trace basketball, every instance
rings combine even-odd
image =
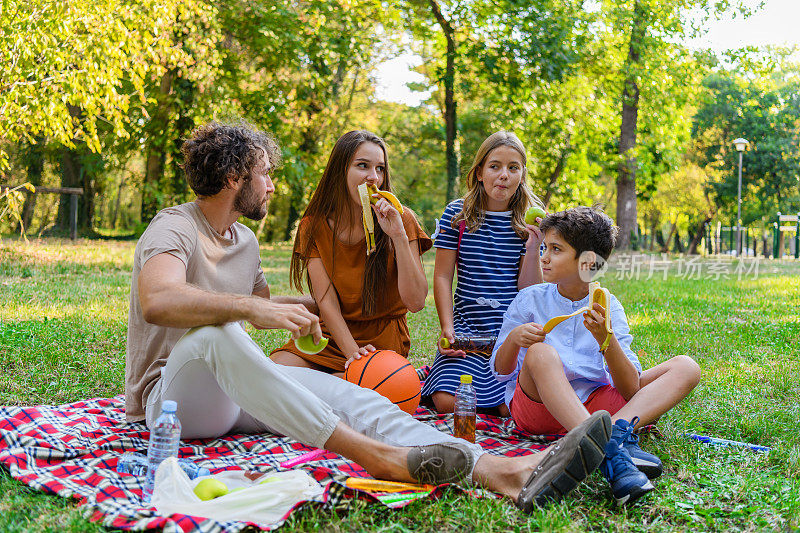
[[[405,412],[412,414],[420,403],[421,384],[414,367],[406,358],[391,350],[379,350],[350,363],[345,372],[345,380],[363,387],[371,389],[387,398]]]

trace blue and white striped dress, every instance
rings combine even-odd
[[[483,224],[474,232],[464,231],[460,247],[458,247],[458,225],[454,228],[451,224],[454,216],[462,210],[463,199],[458,199],[447,205],[441,218],[437,223],[434,246],[443,249],[458,250],[457,265],[457,284],[454,296],[454,328],[456,337],[496,336],[501,327],[505,311],[518,292],[517,283],[521,258],[525,251],[525,241],[516,234],[511,225],[512,212],[486,212]],[[488,408],[503,404],[505,387],[494,378],[488,366],[488,358],[477,355],[469,355],[465,358],[444,357],[438,351],[422,392],[422,396],[429,396],[438,391],[454,394],[462,374],[472,374],[477,396],[477,407]]]

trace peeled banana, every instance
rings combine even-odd
[[[605,310],[605,328],[607,332],[606,338],[600,347],[601,352],[608,348],[613,331],[611,320],[611,311],[609,305],[611,300],[609,291],[601,287],[599,282],[589,282],[589,288],[590,300],[589,305],[581,308],[568,315],[562,315],[554,317],[548,320],[543,327],[544,334],[549,333],[555,327],[562,322],[574,316],[591,310],[594,303],[599,303]]]
[[[374,185],[367,185],[367,189],[370,193],[369,200],[371,204],[377,203],[378,199],[372,196],[376,194],[386,199],[402,216],[403,212],[403,207],[397,198],[394,194],[388,191],[380,190]]]
[[[372,210],[370,206],[371,202],[371,198],[366,183],[363,183],[358,186],[359,197],[362,205],[362,221],[365,232],[367,245],[366,250],[367,255],[370,255],[376,249],[374,222]]]
[[[387,200],[402,216],[403,212],[403,207],[395,195],[388,191],[379,190],[375,185],[368,185],[364,183],[358,186],[359,197],[362,205],[362,220],[367,241],[367,256],[375,250],[374,220],[372,211],[370,205],[377,203],[378,199],[373,196],[378,195]]]

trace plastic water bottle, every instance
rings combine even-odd
[[[170,457],[177,457],[181,431],[181,425],[176,415],[177,406],[176,401],[164,400],[161,407],[161,414],[155,422],[151,430],[147,456],[148,468],[145,484],[144,495],[145,502],[149,502],[153,492],[156,470],[162,461]]]
[[[148,461],[147,456],[136,452],[129,452],[124,453],[118,460],[116,470],[119,473],[125,473],[137,476],[146,476],[148,469]],[[190,480],[201,477],[210,475],[210,470],[204,467],[201,467],[188,459],[180,458],[177,462]]]
[[[472,376],[466,374],[461,376],[459,385],[455,393],[454,426],[454,436],[475,443],[476,414],[476,393],[472,383]]]

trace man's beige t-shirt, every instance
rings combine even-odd
[[[162,210],[157,214],[139,240],[135,249],[131,290],[126,357],[126,417],[128,421],[139,421],[145,418],[144,404],[148,394],[158,379],[169,354],[176,343],[188,329],[158,326],[145,322],[138,296],[138,279],[142,266],[151,258],[162,253],[168,253],[180,259],[185,265],[187,283],[201,289],[221,293],[249,295],[266,287],[267,283],[262,270],[257,239],[251,230],[238,222],[230,226],[230,238],[219,235],[210,225],[197,204],[192,202]]]

